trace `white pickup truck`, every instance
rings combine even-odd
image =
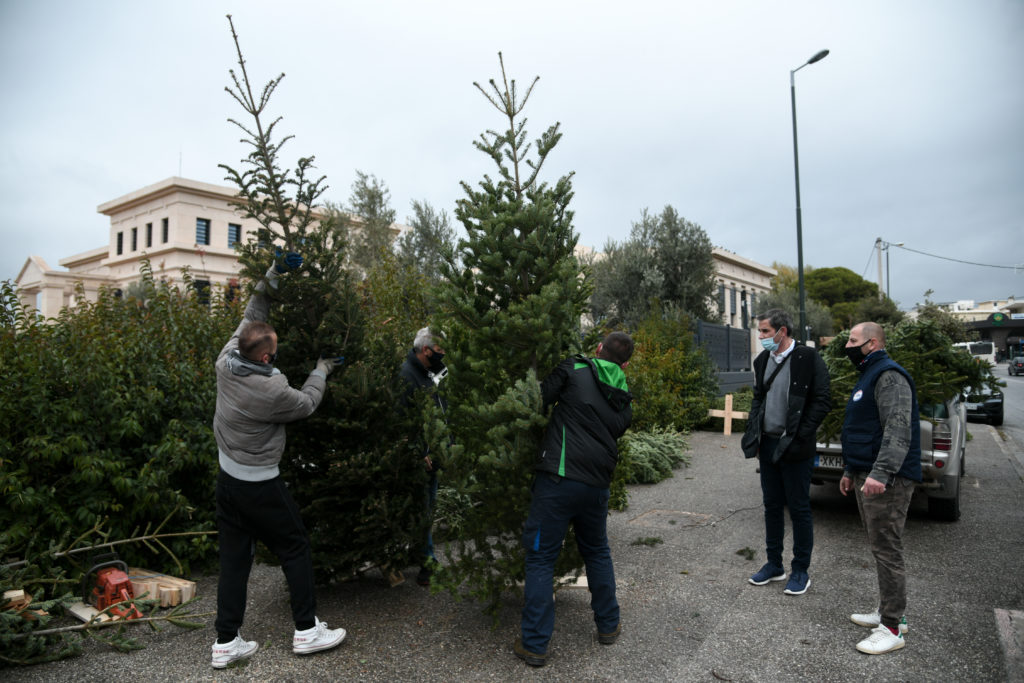
[[[920,435],[922,455],[922,482],[917,486],[917,490],[927,495],[930,517],[945,521],[957,521],[960,516],[960,493],[961,479],[965,472],[966,408],[959,398],[954,398],[943,404],[921,405]],[[839,484],[844,468],[840,442],[818,443],[812,474],[812,484]]]

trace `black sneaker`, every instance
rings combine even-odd
[[[521,639],[516,639],[514,645],[514,651],[515,655],[531,666],[538,667],[542,667],[547,663],[548,654],[539,654],[531,652],[525,649],[522,644]]]
[[[423,586],[428,586],[431,584],[432,570],[425,566],[420,568],[416,580],[418,585]]]
[[[600,644],[607,645],[611,645],[615,643],[621,632],[621,622],[616,626],[615,630],[609,633],[598,633],[598,640]]]

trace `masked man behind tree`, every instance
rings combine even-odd
[[[403,396],[403,408],[408,410],[413,404],[413,398],[416,391],[432,391],[433,399],[443,414],[447,409],[447,404],[444,398],[437,390],[437,385],[447,372],[443,360],[445,353],[429,327],[419,329],[414,339],[413,345],[400,369],[400,374],[406,383],[406,390]],[[432,516],[438,488],[438,474],[440,463],[434,461],[425,446],[423,457],[424,466],[429,475],[424,498],[428,517]],[[422,563],[417,578],[417,584],[429,587],[432,575],[432,564],[436,562],[431,528],[428,526],[424,542]]]
[[[764,509],[767,563],[749,579],[749,583],[760,586],[787,579],[783,564],[783,543],[785,527],[785,508],[789,509],[793,532],[793,555],[790,578],[783,592],[790,595],[803,595],[810,586],[809,569],[813,545],[813,524],[809,492],[817,429],[831,408],[830,381],[826,366],[817,351],[794,340],[791,335],[792,317],[785,311],[773,309],[758,317],[758,334],[763,350],[754,361],[755,387],[746,431],[741,444],[746,458],[758,457]]]
[[[277,289],[279,275],[302,266],[302,256],[289,251],[256,286],[240,324],[216,360],[217,392],[214,432],[219,451],[220,467],[216,487],[216,497],[220,572],[217,597],[216,641],[212,648],[212,667],[221,669],[238,660],[250,657],[259,648],[256,641],[244,641],[239,634],[246,607],[247,585],[257,540],[278,557],[288,585],[295,629],[292,652],[302,655],[337,647],[346,635],[345,628],[330,629],[315,616],[316,606],[310,545],[299,509],[279,475],[279,465],[285,446],[285,423],[308,417],[318,407],[326,389],[326,379],[336,365],[334,359],[321,359],[300,389],[291,388],[286,377],[273,365],[277,357],[278,339],[274,328],[266,322],[269,310],[266,287]]]

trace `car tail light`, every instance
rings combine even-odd
[[[948,423],[938,423],[933,426],[932,439],[932,449],[938,451],[951,451],[952,443],[952,436],[950,427]]]
[[[942,460],[936,460],[934,464],[937,469],[940,469],[944,467],[945,462]]]

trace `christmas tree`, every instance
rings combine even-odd
[[[280,116],[267,124],[266,109],[284,74],[270,81],[255,98],[233,22],[231,28],[238,53],[240,73],[231,72],[234,86],[226,89],[250,116],[247,125],[231,120],[247,134],[243,142],[251,148],[239,171],[223,164],[229,179],[240,188],[238,210],[261,224],[255,239],[238,246],[243,275],[256,283],[282,251],[297,251],[305,258],[301,269],[281,278],[277,290],[268,290],[272,300],[270,319],[279,336],[278,368],[295,384],[302,382],[320,356],[344,357],[343,365],[328,378],[328,391],[318,410],[306,420],[289,425],[287,447],[281,464],[310,533],[318,579],[347,575],[364,567],[402,568],[418,560],[419,546],[426,522],[423,500],[424,474],[419,453],[411,444],[412,419],[402,419],[395,413],[402,390],[396,383],[397,371],[415,331],[427,317],[418,277],[397,267],[394,257],[383,256],[359,282],[345,266],[350,227],[339,212],[322,211],[316,204],[326,187],[324,177],[315,177],[313,156],[300,158],[294,171],[281,170],[281,149],[292,136],[274,139]]]
[[[458,270],[447,264],[443,269],[447,281],[436,325],[447,331],[449,424],[455,446],[451,446],[434,423],[434,452],[447,452],[443,483],[456,489],[467,502],[460,521],[459,536],[447,545],[447,562],[434,580],[453,591],[461,585],[496,614],[502,593],[523,577],[523,551],[519,537],[529,508],[529,491],[544,425],[538,381],[563,358],[580,349],[580,322],[591,288],[573,253],[576,241],[569,204],[572,197],[571,172],[550,185],[538,179],[545,161],[560,139],[559,124],[552,125],[533,143],[527,141],[526,118],[521,114],[538,78],[521,94],[515,80],[508,79],[500,52],[501,81],[489,80],[490,89],[473,83],[501,115],[503,131],[487,130],[473,145],[492,158],[497,168],[497,178],[487,175],[474,187],[463,181],[464,197],[458,201],[455,215],[468,235],[458,243]],[[583,566],[571,540],[556,569],[563,573]]]

